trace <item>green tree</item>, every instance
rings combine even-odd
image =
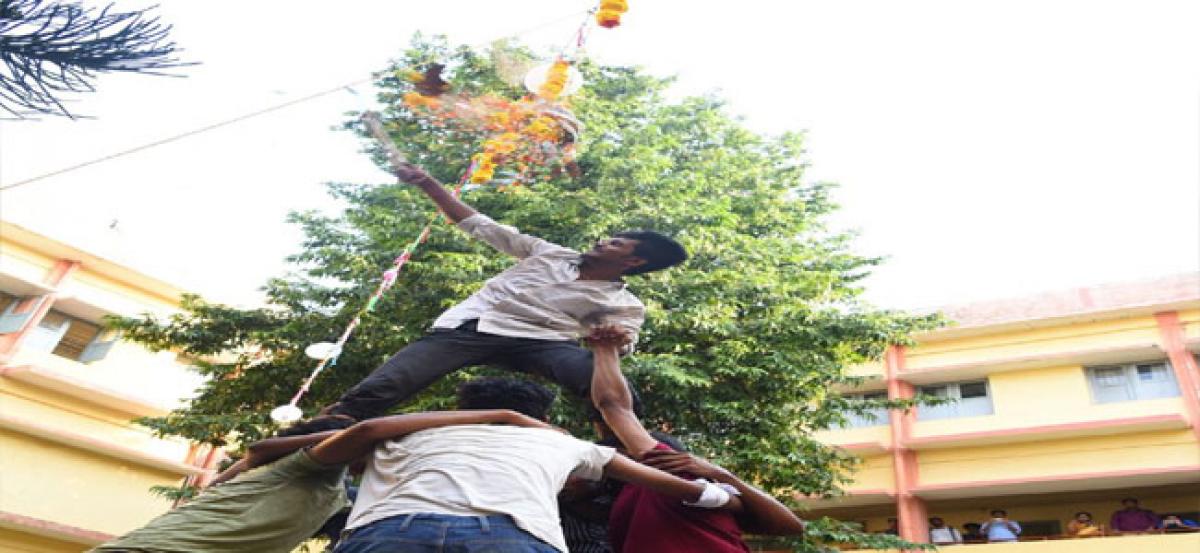
[[[861,281],[880,260],[850,253],[851,236],[828,231],[823,220],[833,209],[829,184],[805,182],[802,135],[764,136],[746,129],[715,96],[670,101],[663,95],[670,82],[631,68],[601,66],[581,63],[588,85],[573,100],[573,111],[586,126],[578,157],[580,178],[548,172],[536,184],[503,191],[487,188],[470,192],[465,199],[494,218],[560,244],[581,247],[616,230],[651,228],[675,235],[692,254],[681,268],[630,279],[630,286],[647,306],[647,320],[637,353],[624,361],[628,376],[643,395],[649,423],[671,430],[698,452],[788,498],[798,494],[832,495],[850,478],[854,458],[811,439],[812,432],[840,424],[848,411],[866,410],[830,391],[856,382],[845,370],[849,365],[879,358],[887,344],[905,342],[910,332],[936,321],[875,309],[861,301]],[[415,189],[391,183],[333,183],[328,190],[347,208],[335,217],[312,212],[291,215],[307,234],[302,251],[290,258],[297,271],[267,283],[268,307],[242,311],[189,297],[185,314],[166,320],[124,320],[116,323],[137,341],[204,359],[224,354],[226,361],[199,364],[210,380],[188,407],[146,423],[163,433],[216,443],[257,438],[272,429],[266,413],[288,399],[314,364],[301,353],[309,342],[333,340],[374,288],[383,270],[429,218],[433,205]],[[320,377],[304,404],[310,414],[335,399],[401,347],[420,336],[439,312],[464,298],[511,261],[446,225],[440,225],[407,265],[394,288],[367,317],[337,363]],[[430,126],[397,101],[412,86],[400,76],[402,70],[432,61],[447,63],[450,82],[469,93],[489,92],[513,98],[522,93],[497,77],[494,56],[420,37],[378,80],[386,118],[396,121],[394,138],[411,159],[445,182],[455,181],[484,136],[461,130]],[[455,382],[482,369],[471,369],[446,379],[401,408],[405,410],[449,407]],[[801,550],[823,537],[881,546],[895,543],[827,520]],[[564,425],[584,431],[576,400],[559,415]],[[254,349],[268,353],[262,358],[227,353]],[[382,166],[384,155],[368,142],[367,149]],[[365,135],[355,119],[345,127]],[[505,45],[507,58],[521,53]]]

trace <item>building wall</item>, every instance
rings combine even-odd
[[[98,359],[84,362],[29,345],[39,320],[49,313],[99,325],[106,315],[133,316],[148,312],[162,317],[177,310],[180,292],[169,285],[119,265],[7,223],[0,224],[0,292],[19,297],[46,295],[45,303],[19,329],[0,335],[0,551],[58,552],[81,551],[137,527],[170,508],[170,502],[150,493],[151,486],[179,486],[187,479],[207,474],[198,448],[180,440],[158,438],[130,421],[136,417],[162,415],[192,393],[202,381],[170,352],[152,352],[129,342],[116,341]],[[91,343],[107,341],[106,335],[96,334]]]
[[[920,336],[915,347],[894,347],[882,363],[852,367],[852,375],[883,378],[869,381],[862,391],[875,391],[886,385],[892,398],[910,398],[926,386],[986,381],[992,413],[934,419],[922,418],[921,408],[880,421],[879,425],[822,432],[816,438],[857,453],[864,459],[855,482],[846,488],[850,498],[833,501],[810,500],[806,505],[820,515],[824,510],[841,518],[866,521],[873,532],[887,527],[886,518],[898,515],[902,534],[917,542],[927,539],[926,516],[938,515],[955,525],[987,517],[987,509],[1005,504],[1006,498],[1022,498],[1020,515],[1009,509],[1014,519],[1068,521],[1073,512],[1086,509],[1105,521],[1115,505],[1115,499],[1065,500],[1068,495],[1082,491],[1120,490],[1121,495],[1163,486],[1200,484],[1200,405],[1193,390],[1200,386],[1194,355],[1200,351],[1200,275],[1173,279],[1170,295],[1143,285],[1105,287],[1100,301],[1086,289],[1067,292],[1061,314],[1048,307],[1058,300],[1046,293],[1026,308],[1019,299],[977,310],[953,309],[966,323]],[[1096,400],[1089,368],[1156,362],[1166,362],[1180,392],[1176,396],[1101,403]],[[1158,510],[1200,511],[1200,494],[1159,497]],[[1037,313],[1037,318],[1021,319],[1012,313]]]

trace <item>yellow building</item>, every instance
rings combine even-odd
[[[199,376],[189,371],[169,352],[154,353],[122,340],[98,326],[105,315],[168,314],[177,307],[181,291],[166,283],[12,224],[0,222],[0,551],[42,552],[81,551],[138,526],[171,507],[170,502],[149,492],[151,485],[179,486],[185,478],[204,478],[219,454],[178,441],[155,438],[148,431],[129,422],[136,417],[164,414],[199,385]]]
[[[884,531],[894,517],[901,536],[916,542],[929,542],[928,517],[939,517],[952,527],[989,520],[991,509],[1002,509],[1024,529],[1019,543],[956,546],[951,549],[996,552],[1119,552],[1194,553],[1200,550],[1200,533],[1181,532],[1082,539],[1061,539],[1075,512],[1088,511],[1105,526],[1123,497],[1139,498],[1142,507],[1200,521],[1200,380],[1195,353],[1200,351],[1200,275],[1187,275],[1137,283],[1093,287],[1014,300],[967,305],[943,311],[956,324],[918,336],[915,347],[892,347],[880,364],[855,368],[869,383],[853,393],[868,397],[910,398],[917,394],[954,398],[955,403],[855,418],[846,428],[823,433],[819,439],[857,453],[863,460],[846,497],[808,502],[814,514],[864,522],[869,531]]]

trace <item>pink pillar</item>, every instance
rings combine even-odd
[[[1200,441],[1200,376],[1195,359],[1186,347],[1184,329],[1177,312],[1164,312],[1155,314],[1163,345],[1179,386],[1193,435]]]
[[[900,537],[915,543],[928,543],[928,511],[924,500],[914,495],[912,491],[918,484],[919,470],[917,452],[906,447],[912,433],[912,426],[915,421],[915,410],[903,412],[893,410],[889,414],[890,431],[892,440],[892,453],[897,502],[897,515]],[[885,372],[889,399],[912,399],[915,395],[915,389],[913,385],[900,379],[899,375],[904,369],[904,360],[905,348],[901,346],[889,346],[885,356]]]
[[[3,361],[15,353],[24,337],[40,323],[53,304],[56,294],[51,294],[48,298],[39,305],[19,331],[0,336],[0,361]],[[79,261],[59,260],[47,273],[42,282],[52,287],[57,287],[71,275],[80,265]]]

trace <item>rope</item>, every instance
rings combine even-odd
[[[248,113],[141,145],[26,179],[0,186],[0,191],[10,190],[49,178],[156,147],[220,128],[312,100],[359,85],[370,82],[374,77],[372,76],[347,83],[306,96],[264,108]],[[471,45],[473,47],[479,47],[506,38],[516,38],[548,27],[577,16],[581,12],[574,12],[520,31]]]

